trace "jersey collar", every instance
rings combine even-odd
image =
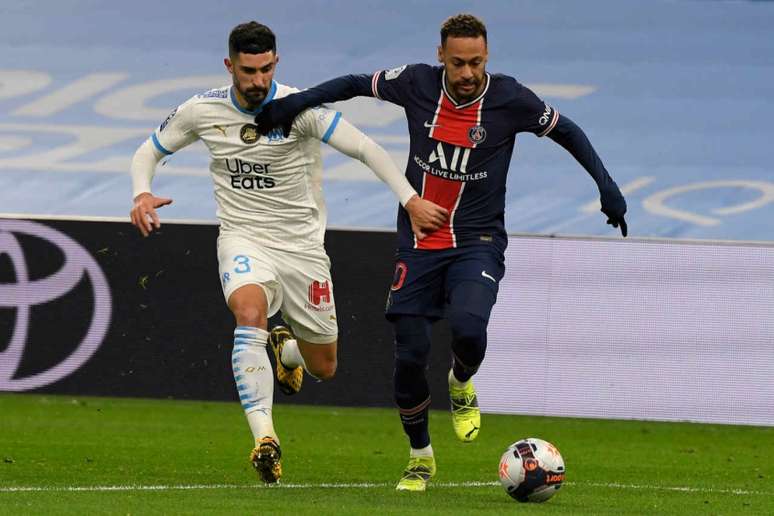
[[[490,76],[488,72],[485,72],[486,78],[486,84],[480,95],[474,99],[463,104],[459,104],[449,92],[446,86],[446,72],[444,67],[442,74],[442,88],[444,93],[451,103],[454,105],[455,109],[462,109],[474,104],[479,101],[484,97],[488,90],[490,83]]]
[[[276,93],[277,87],[277,83],[273,80],[269,91],[266,97],[259,107],[255,110],[251,111],[247,110],[240,106],[236,98],[233,84],[230,88],[230,96],[233,106],[238,110],[243,113],[251,115],[255,115],[261,111],[263,106],[272,101]]]

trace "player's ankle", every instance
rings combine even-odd
[[[448,382],[450,386],[455,389],[464,389],[471,383],[472,377],[464,381],[459,380],[454,373],[453,369],[450,369],[448,376]]]
[[[433,452],[432,445],[428,444],[427,446],[419,449],[411,448],[410,453],[410,457],[433,457]]]

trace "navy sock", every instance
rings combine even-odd
[[[395,376],[396,402],[399,408],[400,418],[405,432],[409,439],[412,449],[424,448],[430,444],[428,413],[430,402],[429,388],[425,376],[424,366],[398,360],[396,364]]]
[[[394,392],[404,430],[409,438],[412,449],[424,448],[430,444],[428,413],[430,402],[430,395],[425,373],[430,346],[430,321],[423,317],[402,315],[393,320],[395,335],[395,355]]]
[[[462,382],[468,381],[477,371],[484,358],[487,342],[486,328],[488,323],[483,319],[477,316],[466,312],[456,311],[449,320],[452,331],[453,372],[456,379]]]

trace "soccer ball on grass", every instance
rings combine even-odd
[[[550,499],[561,486],[565,476],[565,468],[563,459],[557,448],[548,442],[537,438],[525,438],[510,445],[500,459],[499,474],[500,482],[510,496],[520,502],[542,502]]]

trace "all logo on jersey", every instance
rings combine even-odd
[[[470,128],[468,132],[468,138],[472,144],[476,145],[480,144],[485,140],[487,135],[486,131],[483,126],[479,125]]]
[[[441,142],[437,142],[436,146],[430,153],[426,161],[418,155],[414,155],[413,160],[420,168],[424,172],[433,176],[453,181],[462,181],[466,182],[482,180],[487,178],[488,174],[486,170],[480,170],[468,171],[470,157],[474,149],[468,147],[452,146],[448,146]]]
[[[467,166],[471,150],[470,148],[462,148],[458,146],[454,146],[450,162],[448,161],[445,153],[444,146],[441,142],[438,142],[435,150],[431,152],[428,161],[431,164],[438,163],[438,165],[442,170],[458,171],[464,174],[467,172]]]
[[[259,138],[259,134],[257,130],[257,126],[253,124],[245,124],[240,131],[240,137],[243,142],[247,144],[253,144],[257,142]]]

